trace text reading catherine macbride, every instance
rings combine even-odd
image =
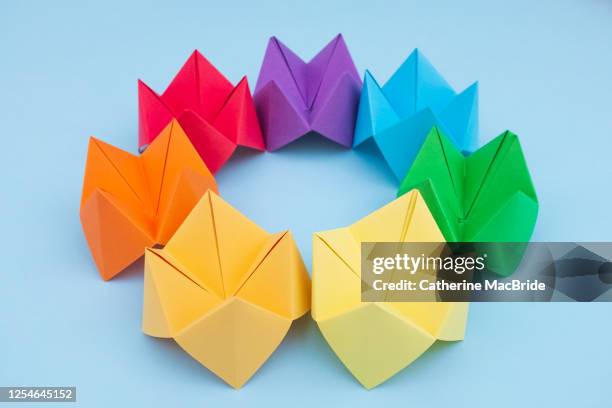
[[[521,252],[516,248],[498,247],[482,247],[475,251],[473,247],[450,247],[445,244],[423,243],[370,243],[362,247],[362,301],[468,301],[474,292],[514,292],[546,291],[546,284],[538,279],[523,279],[511,277],[513,270],[521,260]],[[493,249],[492,257],[487,253],[485,249]],[[442,292],[447,296],[439,296]]]

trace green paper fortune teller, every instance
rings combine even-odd
[[[450,242],[472,242],[485,243],[508,242],[526,243],[530,239],[538,215],[538,200],[518,138],[508,130],[468,156],[463,155],[438,128],[433,127],[428,135],[415,160],[400,186],[398,197],[416,188],[420,191],[445,238]],[[492,252],[490,269],[503,276],[510,275],[522,257],[522,251],[506,252],[496,251],[495,245],[489,245],[488,249]]]

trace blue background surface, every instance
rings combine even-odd
[[[612,4],[608,1],[510,1],[417,2],[312,1],[290,4],[258,0],[253,2],[131,3],[106,1],[102,4],[49,2],[0,5],[0,135],[2,139],[0,245],[4,254],[0,268],[0,385],[76,385],[81,406],[276,406],[310,407],[337,404],[352,406],[468,406],[472,407],[557,406],[601,407],[610,405],[612,306],[608,304],[473,304],[465,342],[438,345],[405,370],[373,391],[364,390],[335,357],[308,316],[297,322],[278,350],[243,389],[235,392],[170,341],[152,339],[141,333],[142,261],[108,284],[98,277],[79,225],[78,208],[88,135],[94,135],[135,153],[137,124],[136,79],[141,78],[161,92],[194,48],[198,48],[235,83],[246,73],[253,88],[269,35],[275,35],[308,59],[337,33],[343,32],[361,74],[367,67],[383,82],[415,47],[419,47],[457,90],[480,80],[481,132],[483,142],[509,128],[520,135],[540,198],[541,208],[535,240],[610,240],[612,108]],[[239,153],[218,175],[221,192],[227,200],[270,231],[292,228],[309,268],[312,231],[347,225],[392,199],[396,191],[391,174],[374,152],[343,150],[320,139],[299,142],[274,154]]]

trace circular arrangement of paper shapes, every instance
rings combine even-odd
[[[467,303],[361,302],[360,246],[362,242],[463,242],[529,242],[538,213],[538,200],[517,136],[507,131],[478,149],[478,94],[477,83],[457,94],[419,50],[415,50],[381,88],[367,70],[362,83],[342,35],[337,36],[307,63],[276,38],[269,40],[253,97],[245,77],[235,87],[201,54],[195,50],[161,96],[139,80],[138,85],[138,156],[91,137],[89,144],[80,209],[81,224],[93,258],[102,279],[109,280],[145,255],[143,331],[154,337],[173,338],[186,352],[233,387],[239,388],[259,369],[284,338],[293,321],[308,312],[312,298],[312,315],[327,342],[354,377],[368,389],[380,384],[412,362],[437,340],[450,341],[463,339],[468,311]],[[314,234],[312,284],[291,232],[267,233],[218,196],[214,174],[228,161],[237,146],[274,151],[300,138],[322,136],[348,148],[374,143],[398,181],[398,198],[350,226]]]

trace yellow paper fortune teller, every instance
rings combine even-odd
[[[293,321],[307,312],[310,307],[310,281],[301,256],[289,231],[273,234],[266,232],[212,192],[207,191],[163,249],[147,249],[145,255],[145,269],[143,331],[151,336],[174,339],[189,354],[233,387],[239,388],[253,375],[279,345]]]
[[[419,192],[413,190],[348,227],[316,233],[313,241],[312,315],[326,340],[345,366],[364,387],[372,388],[385,381],[411,363],[423,353],[437,340],[453,341],[463,339],[468,309],[468,303],[416,302],[361,302],[361,262],[360,251],[362,242],[445,242],[442,235]]]

